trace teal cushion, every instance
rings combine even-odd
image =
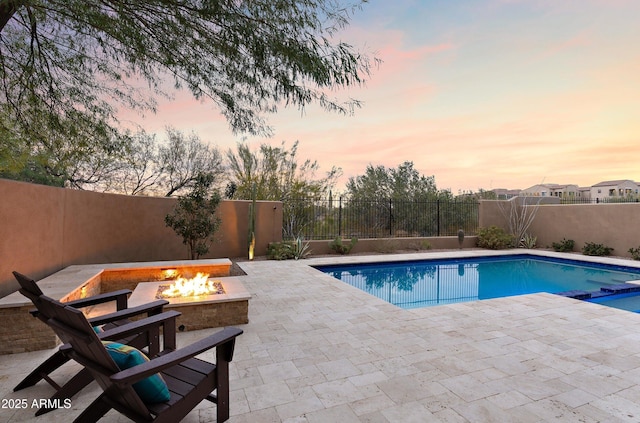
[[[155,374],[132,385],[134,389],[145,403],[151,403],[164,402],[170,400],[170,393],[166,383],[160,374]],[[107,341],[103,341],[104,346],[121,371],[149,361],[146,355],[137,349],[133,347],[114,342]]]
[[[93,326],[93,330],[98,334],[102,332],[104,332],[103,328],[100,326]]]

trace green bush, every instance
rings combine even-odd
[[[329,243],[329,247],[334,251],[338,253],[343,255],[348,254],[358,241],[357,238],[352,238],[349,244],[344,244],[340,237],[336,237],[335,240]]]
[[[384,253],[386,254],[396,252],[399,248],[398,242],[396,240],[388,239],[380,239],[375,242],[374,246],[374,250],[379,253]]]
[[[630,248],[628,251],[631,255],[634,261],[635,260],[640,260],[640,246],[636,248]]]
[[[190,258],[194,260],[199,258],[208,252],[215,233],[221,225],[221,220],[215,213],[221,201],[219,193],[210,189],[214,181],[214,175],[202,173],[197,176],[196,181],[190,192],[179,198],[173,212],[165,216],[165,226],[172,228],[177,234],[183,238],[183,244],[187,245]]]
[[[575,242],[575,241],[571,239],[568,240],[564,238],[558,243],[554,242],[553,241],[552,246],[553,250],[557,252],[570,252],[574,250]]]
[[[304,259],[310,254],[309,242],[304,242],[302,238],[298,237],[293,241],[283,241],[270,243],[267,248],[267,258],[273,260]]]
[[[477,246],[481,248],[494,249],[492,250],[504,249],[512,247],[514,239],[513,235],[507,233],[504,229],[495,226],[491,226],[488,228],[479,228],[477,234]]]
[[[584,255],[595,256],[609,256],[614,249],[610,247],[604,246],[603,244],[599,244],[588,242],[582,247],[582,252]]]
[[[267,258],[275,260],[283,260],[292,259],[295,257],[293,244],[291,242],[283,241],[281,242],[274,242],[269,244],[267,250]]]

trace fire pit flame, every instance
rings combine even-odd
[[[158,291],[158,298],[190,297],[197,296],[205,296],[225,293],[224,289],[219,281],[213,281],[209,280],[209,274],[199,273],[194,277],[190,279],[178,277],[172,285],[162,285]]]

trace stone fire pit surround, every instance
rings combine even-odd
[[[227,258],[219,259],[124,263],[84,265],[70,266],[37,282],[47,296],[64,302],[121,289],[130,289],[134,291],[129,300],[129,306],[137,306],[134,294],[139,283],[160,281],[164,284],[171,284],[170,280],[166,279],[167,270],[175,269],[178,274],[187,277],[195,276],[197,272],[208,273],[212,279],[220,280],[225,287],[233,287],[231,293],[213,296],[218,298],[203,304],[191,303],[165,306],[166,310],[174,308],[184,314],[178,318],[178,325],[183,331],[248,323],[248,302],[250,295],[242,286],[241,277],[229,277],[232,262]],[[59,342],[54,333],[41,322],[27,312],[34,308],[30,301],[19,293],[19,291],[0,299],[0,317],[4,324],[0,326],[0,355],[54,348]],[[102,314],[103,310],[86,308],[85,313],[89,315]]]

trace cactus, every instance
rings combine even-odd
[[[249,260],[253,260],[254,256],[255,242],[255,222],[256,200],[256,184],[254,183],[252,187],[252,192],[251,197],[252,201],[249,207],[249,213],[248,236],[248,256]]]

